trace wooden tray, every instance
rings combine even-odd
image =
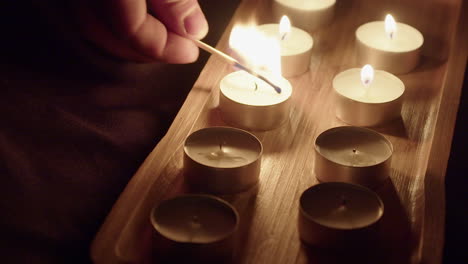
[[[293,107],[289,123],[273,131],[255,133],[261,140],[265,149],[259,186],[242,194],[223,197],[237,208],[241,216],[241,225],[236,237],[238,244],[234,263],[336,263],[362,257],[373,263],[440,263],[443,250],[445,206],[444,180],[467,57],[467,4],[460,0],[417,0],[397,1],[347,0],[338,2],[334,21],[331,25],[313,33],[314,45],[310,72],[290,80],[293,85]],[[346,124],[335,118],[331,82],[336,74],[348,68],[362,66],[355,63],[354,30],[367,21],[381,20],[387,12],[393,13],[397,20],[418,28],[425,37],[422,62],[412,73],[399,76],[405,83],[406,89],[401,119],[374,129],[387,137],[394,145],[391,179],[376,191],[385,202],[385,213],[379,227],[383,251],[355,253],[337,256],[329,252],[304,248],[299,239],[297,230],[298,198],[305,189],[317,183],[313,174],[314,156],[313,144],[317,135],[326,129]],[[166,135],[147,158],[133,177],[105,221],[92,244],[91,255],[96,263],[146,262],[149,251],[151,230],[148,214],[152,206],[164,199],[186,191],[182,173],[183,141],[192,132],[203,127],[223,125],[218,109],[218,83],[231,69],[217,58],[210,58]],[[233,24],[248,21],[260,23],[271,22],[268,0],[244,0],[240,5],[217,47],[226,51],[228,35]]]

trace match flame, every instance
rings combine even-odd
[[[282,40],[284,40],[290,32],[291,30],[291,25],[290,21],[288,17],[284,15],[281,19],[280,22],[279,27],[279,31],[281,39]]]
[[[393,39],[396,33],[397,27],[396,28],[396,23],[392,15],[388,14],[387,14],[385,18],[385,31],[387,35],[390,39]]]
[[[362,84],[366,87],[369,87],[372,82],[374,78],[374,70],[372,66],[368,64],[366,64],[361,70],[361,80]]]
[[[243,64],[247,65],[257,72],[270,76],[281,77],[281,60],[280,45],[278,39],[275,37],[269,36],[257,30],[255,26],[236,26],[232,29],[229,41],[230,48],[232,51],[232,56],[237,59]]]

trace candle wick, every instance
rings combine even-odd
[[[199,216],[195,215],[193,216],[192,217],[192,221],[196,223],[198,222],[198,217]]]
[[[357,154],[357,150],[355,149],[352,150],[354,154]]]
[[[282,34],[281,37],[281,41],[283,41],[286,37],[287,33],[286,32]]]
[[[363,97],[368,97],[369,95],[369,93],[371,82],[370,78],[368,81],[367,79],[364,83],[364,93]]]
[[[194,241],[195,238],[198,234],[202,226],[202,225],[199,220],[198,214],[196,213],[190,217],[189,224],[190,230],[188,234],[189,237],[188,238],[190,242]]]
[[[219,145],[219,149],[222,153],[223,142],[220,142]]]
[[[267,78],[253,71],[237,62],[234,66],[240,69],[245,71],[250,74],[260,79],[265,82],[269,85],[279,94],[282,92],[282,89],[278,86],[273,83]]]
[[[257,82],[254,82],[255,86],[254,91],[257,91],[258,90],[258,86]]]
[[[392,40],[393,40],[394,34],[394,32],[390,32],[389,34],[389,38]]]
[[[346,198],[343,194],[341,197],[341,206],[344,206],[342,207],[346,206],[347,202]]]

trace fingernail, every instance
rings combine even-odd
[[[207,34],[208,30],[208,25],[206,20],[201,10],[197,9],[196,10],[192,12],[189,16],[185,18],[184,23],[185,30],[189,36],[190,35],[196,38],[202,38]]]

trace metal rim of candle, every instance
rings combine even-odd
[[[404,53],[410,53],[415,51],[421,49],[424,43],[424,37],[420,31],[413,27],[407,24],[400,22],[397,23],[398,26],[402,26],[410,28],[416,32],[417,32],[419,38],[420,38],[421,42],[416,46],[412,49],[405,50],[399,51],[391,51],[372,46],[369,45],[359,37],[358,33],[370,25],[376,23],[384,23],[384,21],[373,21],[360,25],[355,32],[355,36],[357,40],[369,48],[380,51],[382,51],[395,54]]]
[[[329,5],[325,5],[320,8],[316,8],[304,9],[307,11],[322,11],[328,9],[332,7],[336,4],[336,0],[330,0],[328,4]],[[297,7],[291,5],[286,1],[277,0],[273,2],[283,5],[288,8],[297,9]]]
[[[258,143],[258,145],[260,149],[258,153],[257,152],[257,157],[250,162],[242,165],[238,167],[242,167],[247,166],[256,162],[262,156],[263,152],[263,145],[259,139],[253,134],[245,130],[237,128],[225,126],[215,126],[213,127],[209,127],[200,129],[192,133],[188,136],[184,142],[184,151],[187,156],[194,162],[203,166],[216,169],[218,168],[216,167],[198,162],[197,160],[192,157],[186,149],[187,143],[189,140],[197,135],[197,133],[202,133],[208,130],[212,130],[216,129],[223,130],[229,130],[238,132],[246,135],[252,138],[254,142]],[[225,169],[234,168],[238,168],[236,167],[228,167]]]
[[[282,77],[281,82],[281,86],[282,90],[280,94],[285,95],[281,100],[274,103],[255,105],[250,104],[239,101],[226,94],[223,90],[224,90],[222,84],[226,77],[234,75],[243,73],[251,75],[255,80],[255,84],[257,87],[257,81],[260,82],[264,83],[269,86],[271,85],[269,84],[263,80],[243,70],[237,70],[232,72],[227,75],[220,81],[219,88],[220,92],[220,96],[223,96],[228,99],[232,102],[246,107],[255,109],[256,108],[266,108],[276,106],[282,104],[291,99],[293,91],[291,84],[286,78]],[[284,88],[284,85],[289,85],[288,89]]]
[[[241,98],[235,95],[231,94],[230,90],[231,85],[228,85],[228,83],[238,79],[246,81],[252,81],[253,76],[243,71],[234,71],[225,76],[219,83],[219,108],[222,118],[227,124],[244,129],[252,131],[265,131],[274,129],[279,127],[288,121],[291,109],[291,101],[293,90],[290,82],[286,78],[281,78],[282,88],[281,94],[274,93],[273,97],[268,96],[266,100],[250,100],[256,97],[251,97],[245,94]]]
[[[157,231],[161,235],[169,240],[174,241],[178,243],[191,244],[210,244],[220,242],[234,234],[238,228],[239,224],[239,215],[236,209],[228,202],[218,197],[212,195],[204,194],[182,194],[184,195],[179,195],[169,199],[165,200],[158,204],[153,207],[150,214],[150,219],[153,229]],[[211,241],[203,243],[204,242],[197,242],[179,241],[164,234],[164,232],[161,232],[161,228],[157,222],[156,215],[158,209],[164,204],[173,202],[177,200],[181,200],[182,199],[184,200],[187,199],[191,200],[196,199],[203,199],[218,203],[227,209],[233,214],[235,221],[233,228],[228,232],[226,232],[223,236]]]
[[[236,101],[230,97],[229,97],[221,91],[222,94],[219,96],[222,96],[226,98],[232,102],[236,104],[241,105],[246,108],[255,109],[263,108],[266,109],[282,104],[283,104],[286,102],[291,99],[292,93],[290,93],[290,95],[283,100],[278,102],[266,105],[252,105],[247,103]],[[263,81],[259,79],[259,80],[263,82]]]
[[[371,129],[366,128],[362,127],[352,126],[340,126],[338,127],[334,127],[326,130],[319,134],[315,140],[314,145],[316,153],[316,155],[320,154],[322,157],[331,162],[336,163],[342,166],[352,168],[358,168],[371,167],[369,166],[353,166],[336,162],[323,155],[322,154],[319,148],[318,143],[319,140],[324,137],[331,133],[335,132],[337,130],[347,129],[349,130],[351,129],[369,133],[373,134],[379,138],[383,139],[389,148],[390,155],[386,158],[379,162],[371,166],[377,166],[384,163],[392,157],[394,149],[392,144],[386,137],[379,133]]]
[[[326,182],[322,183],[319,183],[305,190],[301,195],[299,200],[300,214],[305,217],[309,220],[319,225],[324,227],[329,228],[340,230],[349,230],[362,229],[373,225],[379,221],[382,217],[384,213],[384,204],[379,195],[370,189],[365,187],[361,185],[349,183],[341,182]],[[340,186],[338,185],[344,186],[365,192],[371,195],[375,198],[379,205],[380,209],[378,217],[376,217],[375,221],[369,223],[365,225],[360,226],[351,228],[345,228],[331,227],[318,222],[318,221],[305,210],[303,204],[304,204],[303,200],[309,191],[310,192],[315,191],[319,188],[323,188],[329,186]]]
[[[386,104],[394,102],[398,100],[401,100],[401,98],[404,94],[406,89],[405,85],[402,80],[393,74],[392,73],[380,70],[375,70],[375,75],[380,74],[384,74],[388,77],[397,82],[402,88],[401,94],[395,98],[391,100],[379,102],[366,102],[360,101],[345,95],[337,90],[336,87],[336,80],[346,74],[349,74],[350,71],[355,71],[357,70],[358,72],[362,69],[358,68],[353,68],[346,70],[339,73],[333,78],[332,82],[332,86],[334,90],[338,95],[358,103],[365,104],[373,105]]]

